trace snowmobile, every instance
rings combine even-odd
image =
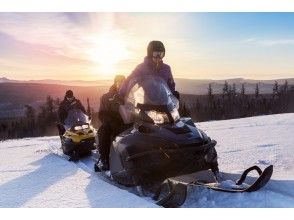
[[[268,167],[263,173],[259,167],[253,167],[245,171],[238,182],[229,189],[222,187],[219,183],[222,181],[218,166],[217,157],[217,153],[215,147],[217,142],[206,135],[204,131],[196,127],[191,118],[181,118],[178,111],[179,105],[179,101],[175,98],[165,82],[162,78],[155,76],[141,76],[129,81],[127,92],[123,105],[120,105],[119,111],[125,124],[130,124],[129,128],[121,133],[113,139],[110,150],[109,160],[111,177],[113,181],[125,186],[135,186],[139,189],[140,194],[153,193],[153,198],[157,200],[157,204],[167,207],[177,207],[183,204],[187,195],[187,187],[193,185],[202,186],[216,190],[231,192],[253,191],[265,185],[271,176],[272,172],[272,166]],[[205,176],[189,182],[184,182],[176,178],[183,175],[202,172],[206,172]],[[257,170],[260,176],[254,184],[243,184],[247,174],[252,170]],[[94,153],[95,161],[99,159],[96,152]],[[99,172],[99,168],[95,164],[94,170]]]
[[[64,154],[69,156],[71,158],[68,160],[77,161],[80,157],[87,156],[91,155],[91,150],[94,150],[96,147],[96,139],[97,133],[96,129],[92,126],[88,116],[79,109],[75,108],[69,110],[67,117],[64,122],[64,124],[59,124],[59,126],[63,126],[64,130],[65,130],[64,135],[60,136],[61,140],[61,147]]]

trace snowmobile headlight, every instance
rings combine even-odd
[[[83,125],[82,124],[82,129],[88,129],[89,127],[89,125],[85,125],[87,124]]]
[[[153,120],[155,124],[163,124],[163,123],[168,121],[168,117],[166,113],[159,112],[155,111],[151,110],[153,111],[145,111],[146,114]]]
[[[77,130],[82,130],[84,128],[81,126],[76,126],[75,125],[74,130],[79,131]]]
[[[175,108],[171,111],[171,115],[174,121],[176,121],[180,119],[180,116],[178,111],[177,108]]]

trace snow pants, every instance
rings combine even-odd
[[[109,156],[111,143],[114,137],[116,136],[125,129],[127,128],[125,125],[117,122],[112,122],[104,122],[100,127],[98,131],[98,140],[99,138],[98,150],[101,156],[101,159],[107,161],[109,160]]]

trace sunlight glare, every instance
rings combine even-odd
[[[104,74],[114,74],[114,71],[116,71],[116,64],[125,59],[129,57],[129,52],[127,51],[125,41],[121,38],[108,35],[104,35],[94,38],[93,39],[93,48],[88,49],[88,55],[90,60],[94,62],[99,64],[99,68],[103,75]]]

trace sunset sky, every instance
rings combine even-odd
[[[71,80],[76,79],[87,80],[110,79],[116,74],[128,75],[144,59],[148,42],[152,40],[161,40],[166,46],[166,56],[163,60],[171,66],[175,78],[215,79],[236,78],[266,79],[294,77],[294,13],[0,13],[0,77],[7,77],[13,79],[52,79]]]

